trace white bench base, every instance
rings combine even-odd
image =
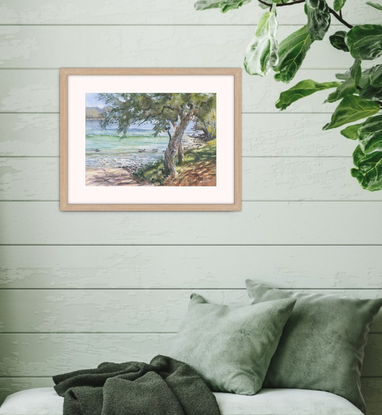
[[[325,392],[317,391],[293,389],[264,389],[256,395],[252,396],[244,396],[225,393],[215,393],[222,415],[362,415],[362,413],[353,405],[345,399],[333,394]],[[63,398],[57,395],[53,388],[40,388],[36,389],[31,389],[15,393],[7,397],[0,409],[0,415],[63,415]]]

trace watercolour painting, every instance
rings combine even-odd
[[[64,211],[166,211],[241,210],[241,70],[236,68],[193,69],[179,69],[61,68],[60,76],[60,209]]]
[[[216,186],[216,151],[217,143],[216,118],[216,93],[86,93],[86,186]]]

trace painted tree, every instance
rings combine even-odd
[[[164,155],[164,177],[177,175],[175,167],[175,157],[178,153],[178,164],[182,163],[183,159],[183,138],[185,130],[191,121],[201,120],[209,114],[211,110],[216,109],[216,94],[190,93],[104,93],[98,94],[98,98],[103,101],[106,105],[105,117],[100,126],[105,129],[109,126],[117,126],[119,134],[125,135],[130,127],[137,124],[140,125],[149,122],[153,125],[153,130],[154,136],[167,131],[169,138],[169,142]]]
[[[197,119],[193,128],[193,130],[198,131],[202,131],[204,135],[206,141],[208,141],[212,140],[216,138],[216,110],[214,107],[207,115],[201,118],[197,118]]]

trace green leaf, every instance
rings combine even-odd
[[[244,64],[245,70],[251,75],[258,75],[265,76],[271,67],[277,65],[278,61],[278,43],[276,38],[277,36],[277,23],[275,6],[271,11],[264,13],[260,19],[253,39],[246,49]]]
[[[275,76],[275,80],[287,83],[293,79],[301,65],[313,41],[305,25],[304,27],[293,33],[281,42],[279,49],[279,63],[274,69],[276,73]]]
[[[323,128],[325,130],[336,128],[342,125],[349,123],[368,117],[377,113],[380,109],[379,104],[373,101],[368,101],[361,98],[357,96],[351,95],[346,95],[342,100],[334,112],[331,118],[331,122],[325,125]]]
[[[233,9],[237,9],[242,6],[246,4],[251,2],[253,0],[198,0],[194,5],[196,10],[205,10],[209,9],[218,8],[224,13],[228,11]]]
[[[363,72],[360,79],[359,84],[361,89],[359,94],[362,98],[369,99],[382,99],[382,65],[377,65]]]
[[[311,40],[322,40],[330,26],[331,18],[326,0],[306,0],[305,7],[305,11],[308,17],[307,28],[311,36]]]
[[[356,168],[351,169],[351,175],[357,179],[362,188],[371,191],[375,191],[382,190],[382,151],[377,151],[369,154],[365,154],[362,150],[361,146],[357,146],[353,154],[353,161],[356,167]]]
[[[281,93],[279,98],[276,104],[276,108],[284,110],[290,105],[294,102],[298,100],[313,94],[313,93],[331,88],[334,88],[340,85],[338,82],[331,82],[319,83],[309,79],[298,82],[298,83],[294,86],[288,90]]]
[[[348,95],[353,95],[357,90],[354,83],[353,79],[348,79],[340,84],[340,85],[335,91],[331,93],[325,101],[331,103],[343,98],[344,97]]]
[[[361,69],[361,64],[362,60],[356,59],[354,63],[350,69],[344,73],[335,75],[337,79],[347,81],[345,80],[353,79],[357,86],[359,84],[361,77],[362,72]]]
[[[340,74],[335,74],[335,77],[340,80],[347,80],[351,78],[350,74],[350,70],[349,70],[344,73]]]
[[[334,0],[333,5],[334,10],[336,11],[340,11],[342,9],[346,2],[346,0]]]
[[[346,44],[348,45],[351,55],[355,58],[366,60],[372,60],[377,58],[382,55],[382,25],[360,25],[358,26],[354,26],[347,34],[345,38]]]
[[[360,59],[356,59],[354,63],[350,69],[350,76],[351,78],[354,82],[356,86],[359,84],[362,73],[361,66],[362,61]]]
[[[374,87],[378,87],[377,88],[382,86],[382,65],[377,65],[367,70],[366,70],[362,73],[361,78],[359,84],[362,88],[366,88],[370,86]]]
[[[382,85],[382,64],[370,68],[368,78],[369,76],[370,85],[376,87],[381,87]]]
[[[379,3],[370,2],[366,2],[366,4],[371,5],[369,6],[373,7],[378,10],[382,11],[382,5],[378,4]]]
[[[346,31],[338,31],[329,37],[329,40],[333,47],[340,50],[347,52],[349,52],[349,48],[347,46],[345,42]]]
[[[357,140],[358,138],[358,130],[363,123],[358,123],[360,124],[356,124],[349,126],[339,132],[343,135],[343,136],[349,139],[353,140]]]
[[[358,138],[360,142],[360,146],[362,150],[365,154],[369,154],[376,151],[382,151],[382,115],[378,115],[373,117],[369,117],[359,128],[358,133]]]

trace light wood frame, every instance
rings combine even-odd
[[[64,211],[241,211],[241,68],[235,68],[125,68],[60,68],[60,210]],[[68,204],[68,197],[68,78],[71,75],[168,75],[234,75],[234,204]]]

